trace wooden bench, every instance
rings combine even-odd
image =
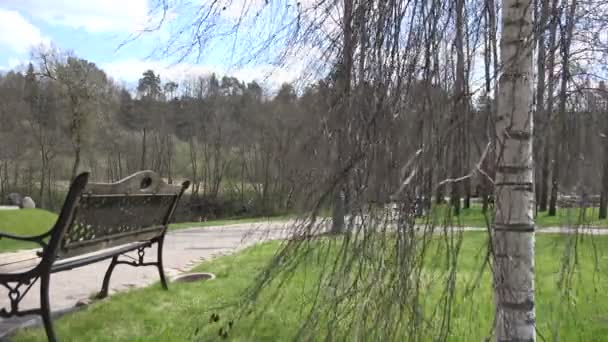
[[[116,265],[123,264],[134,266],[157,266],[162,286],[167,290],[167,283],[164,273],[162,256],[165,233],[180,198],[189,185],[188,180],[180,185],[169,185],[164,183],[157,174],[151,171],[141,171],[116,183],[88,183],[89,173],[81,174],[73,181],[55,225],[47,232],[38,236],[24,237],[0,232],[0,238],[28,241],[39,244],[42,249],[38,252],[39,262],[33,267],[26,270],[0,273],[0,285],[7,289],[11,308],[0,308],[0,317],[4,318],[34,314],[41,315],[47,336],[50,342],[56,340],[52,325],[49,301],[49,286],[51,274],[75,268],[111,258],[111,262],[105,274],[99,298],[107,297],[110,278]],[[19,310],[19,303],[38,279],[40,283],[40,309]],[[145,249],[157,243],[157,259],[152,262],[144,261]],[[137,251],[137,257],[124,260],[120,256],[133,251]]]

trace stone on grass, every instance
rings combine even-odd
[[[27,196],[25,197],[24,197],[21,204],[21,208],[24,209],[32,209],[36,208],[36,207],[35,203],[31,197]]]
[[[22,200],[23,200],[23,196],[21,194],[17,193],[9,193],[6,198],[8,202],[9,205],[20,206],[21,206]]]

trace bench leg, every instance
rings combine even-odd
[[[168,290],[168,287],[166,279],[164,272],[163,261],[163,252],[164,236],[158,240],[157,253],[157,265],[161,282],[163,289]]]
[[[40,276],[41,283],[40,288],[41,310],[41,314],[46,334],[49,342],[56,342],[56,337],[52,325],[50,304],[49,299],[49,292],[50,274]]]
[[[109,284],[112,273],[114,269],[117,264],[118,258],[118,256],[114,256],[112,259],[110,264],[105,274],[103,281],[102,288],[100,292],[97,296],[98,299],[102,299],[106,297],[107,297],[109,290]]]

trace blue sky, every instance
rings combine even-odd
[[[132,85],[146,69],[155,69],[165,81],[170,79],[178,81],[188,76],[215,72],[219,74],[232,74],[246,81],[255,80],[276,84],[286,81],[291,81],[297,77],[297,70],[286,68],[278,69],[269,64],[260,63],[236,67],[233,63],[234,59],[230,51],[231,45],[224,42],[217,42],[209,49],[210,53],[197,63],[187,61],[177,64],[169,59],[150,55],[169,35],[170,26],[136,40],[117,50],[118,46],[132,35],[148,25],[153,18],[149,18],[151,0],[0,0],[0,71],[23,68],[29,60],[32,47],[51,44],[62,50],[71,50],[78,56],[96,63],[117,81]],[[231,1],[236,7],[240,1]]]

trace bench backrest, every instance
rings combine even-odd
[[[152,240],[165,234],[169,222],[172,216],[178,201],[185,189],[189,186],[189,181],[179,185],[171,185],[164,183],[158,175],[151,171],[143,171],[134,174],[116,183],[87,183],[76,199],[69,219],[65,223],[65,227],[56,227],[59,231],[60,236],[55,254],[55,258],[66,258],[76,256],[138,241]]]

